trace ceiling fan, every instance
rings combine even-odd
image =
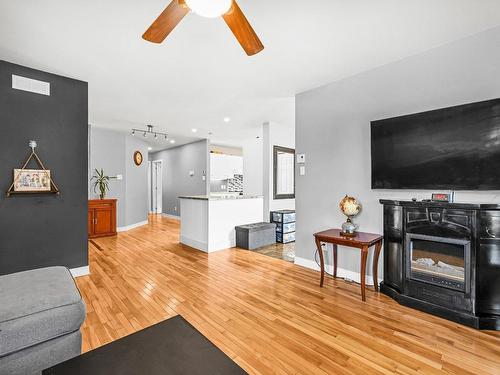
[[[191,10],[201,16],[212,18],[221,16],[229,27],[242,47],[249,56],[256,54],[264,49],[263,45],[238,5],[235,0],[173,0],[153,23],[143,35],[144,40],[160,44]]]

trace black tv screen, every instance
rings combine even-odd
[[[500,99],[487,101],[371,122],[372,189],[423,189],[446,190],[500,190]]]

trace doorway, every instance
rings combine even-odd
[[[162,160],[156,160],[151,162],[151,171],[150,175],[151,177],[151,191],[150,208],[150,212],[154,214],[162,214],[162,173],[163,165]]]

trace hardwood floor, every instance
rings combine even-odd
[[[120,234],[114,238],[94,239],[90,245],[90,276],[80,277],[77,282],[87,305],[87,318],[82,328],[84,352],[95,348],[175,315],[180,314],[250,374],[500,374],[500,333],[474,330],[421,312],[400,306],[391,299],[368,290],[366,303],[361,302],[357,285],[327,278],[323,289],[319,287],[319,273],[297,266],[285,261],[248,251],[232,249],[208,255],[178,244],[179,222],[154,216],[149,225]]]
[[[254,252],[272,257],[277,259],[281,259],[293,263],[295,258],[295,242],[285,244],[281,243],[277,243],[254,250]]]

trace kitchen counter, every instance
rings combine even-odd
[[[204,196],[180,196],[181,235],[180,242],[193,248],[209,253],[234,247],[236,243],[235,234],[235,226],[263,222],[263,198],[259,196],[219,195]]]
[[[194,195],[192,196],[179,196],[180,199],[206,200],[225,200],[246,199],[255,199],[262,198],[262,196],[252,195],[209,195],[211,196],[205,195]]]

